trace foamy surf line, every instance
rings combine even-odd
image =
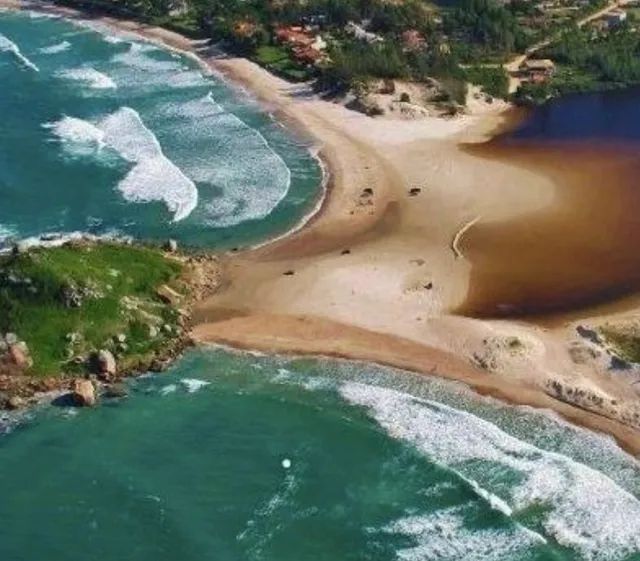
[[[107,75],[91,67],[81,67],[77,68],[74,68],[62,70],[56,73],[58,77],[82,83],[93,89],[116,89],[117,85],[113,79]]]
[[[321,150],[310,148],[309,152],[314,159],[318,164],[321,171],[321,181],[319,194],[312,209],[299,220],[293,227],[279,235],[274,236],[256,244],[251,245],[246,249],[255,250],[286,239],[306,228],[321,212],[327,200],[331,178],[330,168],[321,155]]]
[[[126,244],[130,244],[134,241],[132,237],[123,235],[117,231],[113,231],[100,235],[96,235],[80,231],[64,233],[59,232],[42,234],[38,236],[33,236],[24,238],[8,237],[4,241],[0,235],[0,255],[5,255],[13,251],[13,248],[17,246],[23,249],[44,248],[51,248],[60,247],[70,242],[86,242],[90,243],[107,242]],[[3,242],[10,241],[10,245],[3,247]]]
[[[12,41],[4,35],[0,33],[0,51],[6,52],[10,52],[22,65],[36,72],[39,72],[39,68],[29,59],[23,55],[20,49],[17,44]]]
[[[254,158],[260,153],[264,160],[257,166],[255,160],[243,161],[237,177],[233,177],[231,182],[225,185],[225,194],[230,200],[225,201],[227,212],[221,213],[214,203],[209,206],[214,213],[219,213],[210,220],[212,226],[221,227],[233,226],[249,220],[263,219],[273,212],[289,192],[291,185],[291,171],[282,157],[277,153],[259,130],[249,125],[232,112],[224,111],[214,99],[211,91],[203,98],[191,103],[192,111],[191,118],[202,118],[213,117],[213,122],[209,124],[213,130],[225,125],[233,130],[227,134],[239,138],[244,138],[244,147]],[[269,176],[256,178],[254,174],[257,169],[262,169]],[[209,115],[207,106],[213,107],[215,114]],[[239,204],[243,210],[239,213],[235,212]],[[237,206],[229,211],[232,204]],[[265,184],[271,186],[268,190]]]
[[[640,552],[640,500],[619,486],[605,474],[560,454],[546,451],[508,435],[496,426],[473,415],[441,404],[389,389],[348,381],[339,388],[340,393],[348,402],[365,407],[373,418],[394,438],[407,442],[436,462],[453,469],[482,485],[482,493],[489,493],[492,479],[486,465],[498,465],[517,476],[516,483],[506,496],[500,497],[499,510],[516,513],[538,505],[549,505],[549,509],[540,514],[543,531],[560,544],[579,552],[585,561],[610,561],[626,559],[628,555]]]
[[[118,185],[118,189],[127,201],[134,202],[163,201],[170,212],[174,213],[173,221],[180,221],[189,216],[198,203],[198,192],[194,183],[174,164],[163,153],[160,144],[153,132],[145,126],[139,114],[131,108],[124,107],[95,124],[73,117],[65,116],[58,122],[45,124],[60,141],[65,144],[70,153],[76,155],[88,155],[108,146],[117,152],[121,157],[135,165]]]
[[[71,43],[65,40],[59,43],[54,44],[47,47],[40,48],[39,51],[42,54],[56,54],[61,53],[67,50],[71,47]]]
[[[123,107],[97,125],[105,133],[104,142],[114,149],[125,159],[136,164],[118,187],[125,198],[133,202],[141,202],[164,201],[168,209],[174,213],[173,220],[177,222],[187,218],[198,204],[198,191],[195,185],[178,167],[165,157],[156,136],[144,124],[139,114],[134,109]]]

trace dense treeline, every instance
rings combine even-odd
[[[266,0],[63,0],[67,2],[86,2],[125,11],[194,36],[208,37],[224,43],[226,47],[240,54],[251,57],[292,79],[318,78],[318,87],[336,91],[350,89],[353,85],[373,78],[422,80],[433,76],[448,84],[454,98],[462,101],[466,75],[460,66],[460,61],[477,60],[482,52],[503,55],[520,46],[521,41],[513,13],[490,0],[461,0],[456,8],[448,9],[443,22],[436,21],[433,5],[423,0],[406,0],[400,3],[392,3],[385,0],[284,0],[277,2]],[[313,23],[328,41],[329,63],[318,67],[305,67],[289,56],[274,40],[277,25],[302,23]],[[384,41],[373,43],[355,39],[345,29],[346,23],[367,21],[367,31],[379,35]],[[402,35],[407,29],[424,37],[424,46],[409,50],[403,46]],[[486,72],[475,72],[474,77],[487,80],[489,88],[496,93],[500,88],[495,85],[502,79]]]
[[[640,83],[640,37],[631,24],[626,24],[594,39],[589,30],[574,28],[563,34],[559,41],[545,51],[542,56],[553,58],[560,65],[551,83],[524,86],[519,93],[520,98],[543,101],[549,97],[567,93],[618,88]]]
[[[457,38],[458,51],[464,59],[476,58],[480,55],[494,54],[500,56],[524,50],[528,44],[528,39],[518,24],[516,17],[516,10],[520,9],[520,4],[515,4],[507,7],[498,4],[492,0],[462,0],[457,7],[446,14],[443,22],[445,31],[450,35]]]
[[[593,75],[600,82],[637,82],[640,78],[640,36],[628,26],[621,26],[618,30],[611,32],[599,39],[593,41],[584,30],[573,30],[563,35],[562,39],[547,53],[560,63],[571,65]]]

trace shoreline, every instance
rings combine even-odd
[[[554,398],[549,389],[550,380],[591,385],[621,401],[625,389],[580,368],[569,362],[561,335],[517,322],[485,321],[453,316],[449,312],[467,293],[470,264],[451,255],[452,232],[478,215],[485,217],[479,222],[502,220],[552,205],[555,186],[547,179],[516,166],[486,161],[463,152],[458,145],[487,138],[506,123],[504,114],[474,115],[448,121],[432,118],[421,121],[375,120],[349,112],[344,107],[314,98],[295,99],[293,95],[301,86],[286,83],[245,59],[223,58],[202,56],[202,62],[251,93],[257,100],[322,146],[330,176],[327,191],[318,209],[299,229],[224,259],[225,287],[196,310],[193,333],[194,340],[282,353],[293,352],[366,360],[464,381],[467,375],[478,393],[485,391],[508,402],[549,408],[572,422],[613,436],[627,452],[640,455],[640,432],[612,417]],[[472,364],[490,338],[506,337],[515,332],[524,340],[522,356],[496,346],[497,368],[484,369]],[[175,46],[178,34],[132,22],[99,17],[100,22]],[[307,341],[298,337],[299,317],[307,318],[310,324],[326,330],[324,338]],[[418,359],[410,364],[397,352],[406,347],[433,357],[435,370],[425,368]],[[420,184],[421,194],[409,201],[407,190]],[[518,182],[518,189],[503,190],[508,182]],[[445,369],[455,360],[457,365],[452,374]],[[194,46],[183,36],[187,52]],[[473,181],[482,180],[481,195]],[[274,318],[282,318],[277,331]],[[435,223],[426,218],[437,214]]]

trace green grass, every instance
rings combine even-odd
[[[636,328],[626,327],[616,327],[608,325],[601,328],[600,331],[605,340],[619,357],[633,363],[640,363],[640,330]]]
[[[257,63],[271,71],[291,81],[304,81],[310,79],[311,75],[309,71],[292,58],[291,53],[286,49],[280,46],[265,45],[257,48],[253,58]]]
[[[494,68],[490,67],[474,67],[464,70],[468,81],[476,85],[480,86],[485,93],[494,97],[505,99],[508,95],[508,78],[505,70],[501,67]]]
[[[21,255],[3,257],[0,261],[0,307],[5,313],[0,314],[0,332],[14,332],[28,344],[34,363],[30,373],[37,376],[59,374],[76,370],[69,361],[70,355],[83,356],[102,347],[117,351],[114,339],[117,334],[126,334],[129,348],[121,353],[123,361],[134,360],[166,343],[166,333],[150,339],[148,326],[150,322],[175,324],[177,317],[175,310],[160,301],[155,293],[158,286],[177,281],[183,267],[156,250],[122,245],[100,244],[91,246],[38,249]],[[62,293],[71,286],[78,290],[87,292],[80,307],[66,307]],[[80,333],[80,340],[71,347],[66,336],[70,333]],[[141,322],[147,331],[141,333]]]

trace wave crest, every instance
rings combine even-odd
[[[136,164],[126,177],[119,183],[118,188],[127,200],[134,202],[164,201],[168,209],[174,213],[173,221],[180,221],[189,216],[198,203],[198,192],[194,183],[164,155],[156,137],[144,124],[139,114],[131,108],[123,107],[102,121],[98,126],[104,133],[104,139],[106,144],[117,151],[125,159]]]
[[[67,50],[71,47],[71,43],[65,40],[59,43],[54,44],[48,47],[39,48],[39,52],[42,54],[57,54],[63,52]]]
[[[109,76],[91,67],[81,67],[68,69],[57,72],[56,75],[62,78],[83,83],[93,89],[117,89],[117,84]]]
[[[6,52],[10,52],[21,64],[30,69],[36,72],[39,72],[39,68],[29,59],[23,55],[20,49],[17,44],[12,41],[4,35],[0,33],[0,51]]]
[[[563,455],[546,451],[508,435],[494,425],[475,416],[432,401],[425,400],[393,390],[349,382],[340,387],[340,394],[351,403],[366,407],[379,424],[393,437],[410,443],[432,459],[478,481],[484,489],[491,490],[495,483],[492,474],[496,469],[513,472],[516,483],[510,490],[500,489],[500,509],[505,513],[512,509],[517,520],[517,511],[539,506],[551,507],[542,512],[540,522],[546,533],[562,545],[579,551],[583,559],[590,561],[612,561],[640,551],[640,501],[604,474]]]
[[[198,150],[184,151],[181,158],[183,168],[194,181],[215,186],[221,194],[208,200],[199,212],[201,220],[214,227],[231,227],[247,221],[265,218],[273,211],[288,193],[291,183],[291,171],[279,154],[275,152],[265,137],[256,129],[250,126],[234,114],[223,110],[210,93],[204,97],[184,103],[167,105],[163,110],[163,116],[175,120],[175,134],[182,134],[187,120],[186,129],[191,138],[191,144],[202,148]]]

